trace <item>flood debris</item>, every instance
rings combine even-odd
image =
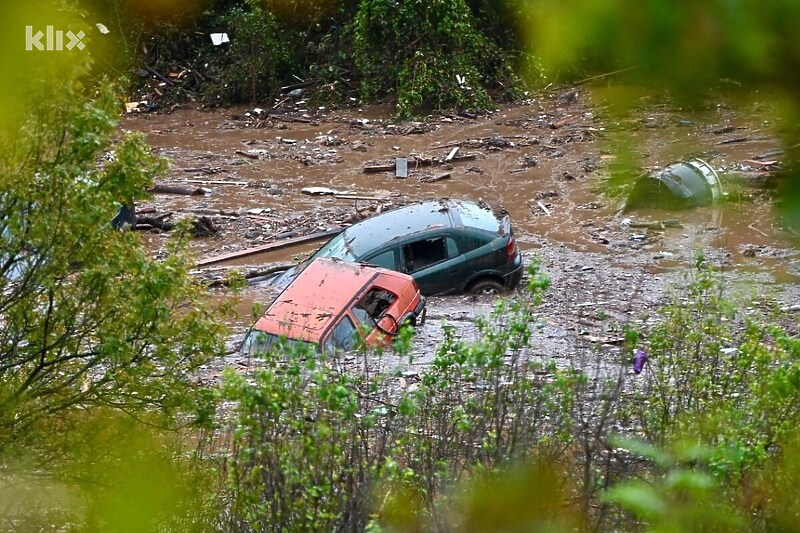
[[[408,178],[408,159],[401,157],[395,159],[395,176],[399,178]]]
[[[442,174],[420,178],[420,182],[430,183],[434,183],[440,181],[446,180],[451,178],[451,173],[447,172]]]
[[[187,183],[192,183],[208,185],[220,185],[243,186],[247,186],[250,182],[243,181],[221,180],[214,180],[192,179],[188,179],[184,181]]]
[[[381,202],[388,201],[392,200],[392,197],[386,196],[373,196],[350,194],[340,194],[338,193],[333,196],[337,199],[348,200],[380,201]]]
[[[173,215],[172,211],[151,216],[145,216],[139,215],[135,216],[134,222],[130,228],[140,231],[155,231],[159,232],[172,231],[177,224],[168,219]],[[207,216],[191,217],[191,225],[190,232],[193,237],[206,237],[213,236],[219,233],[219,229],[215,224],[212,219]]]
[[[367,165],[363,168],[364,173],[374,173],[391,171],[395,171],[395,162],[390,164],[373,164]]]
[[[188,187],[176,185],[172,185],[160,183],[157,183],[148,191],[154,194],[167,194],[193,196],[201,196],[210,192],[210,191],[201,187]]]
[[[578,121],[580,119],[580,115],[566,115],[566,116],[558,120],[551,123],[550,126],[553,129],[558,129]]]
[[[284,262],[280,262],[266,266],[249,266],[245,267],[217,266],[193,271],[193,274],[203,281],[210,288],[214,288],[227,287],[231,286],[236,278],[233,274],[237,273],[246,281],[248,285],[254,285],[268,279],[276,274],[294,266],[294,263]]]
[[[315,196],[321,196],[342,194],[342,191],[337,190],[325,187],[306,187],[301,189],[301,193],[306,195]]]
[[[159,106],[146,100],[140,101],[125,102],[125,107],[126,113],[144,113],[153,111],[159,108]]]
[[[712,204],[720,199],[722,193],[719,177],[714,169],[707,163],[699,158],[670,164],[657,174],[644,176],[636,182],[629,196],[625,206],[625,210],[647,207],[674,209],[688,208]]]
[[[219,46],[225,43],[229,43],[230,41],[228,34],[224,32],[220,33],[211,33],[210,36],[213,46]]]
[[[435,156],[429,157],[419,154],[413,154],[407,158],[396,158],[394,162],[389,163],[372,161],[366,164],[363,169],[363,173],[373,173],[394,171],[397,172],[397,162],[401,159],[405,159],[406,165],[414,168],[432,166],[440,166],[462,161],[471,161],[477,159],[478,154],[474,153],[455,155],[449,160]]]
[[[551,212],[550,211],[541,201],[537,201],[537,204],[542,211],[543,211],[546,216],[551,216]]]
[[[270,153],[266,150],[260,149],[256,149],[250,150],[245,151],[241,150],[235,150],[235,154],[246,157],[247,158],[256,160],[262,157],[268,157]]]

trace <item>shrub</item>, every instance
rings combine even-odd
[[[489,90],[503,85],[509,92],[513,85],[507,66],[498,47],[477,29],[472,13],[464,0],[442,0],[422,4],[410,1],[394,2],[387,0],[361,0],[355,20],[355,58],[362,77],[362,92],[366,98],[393,96],[397,98],[399,113],[405,115],[423,110],[451,108],[472,109],[488,109],[493,105]]]

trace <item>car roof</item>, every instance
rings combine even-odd
[[[411,279],[402,274],[362,264],[346,262],[338,259],[318,258],[309,264],[277,298],[254,326],[256,330],[310,342],[318,342],[332,323],[365,286],[381,275]]]
[[[430,201],[409,205],[368,218],[346,229],[343,236],[347,241],[347,246],[355,256],[359,257],[391,241],[429,229],[440,227],[450,228],[455,227],[468,227],[491,233],[503,234],[505,230],[500,218],[505,215],[504,211],[496,212],[486,203],[461,200],[442,199],[435,201]]]
[[[425,230],[434,227],[452,227],[456,224],[451,214],[451,210],[457,203],[446,199],[440,201],[430,201],[406,206],[371,217],[353,225],[345,230],[344,235],[351,250],[358,257],[392,240]]]

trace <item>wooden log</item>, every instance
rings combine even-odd
[[[577,121],[580,117],[580,115],[568,115],[561,119],[550,124],[551,129],[557,129]]]
[[[256,154],[247,152],[240,150],[235,150],[235,154],[243,156],[252,159],[259,159],[259,154]]]
[[[149,66],[146,66],[146,69],[154,76],[161,81],[169,85],[174,85],[173,81],[165,77],[159,73]]]
[[[392,199],[389,197],[369,196],[365,196],[348,194],[335,194],[334,198],[338,199],[347,200],[352,200],[375,201],[386,201]]]
[[[373,173],[391,171],[395,171],[395,163],[389,164],[365,166],[363,170],[366,173]]]
[[[175,225],[172,223],[164,220],[164,217],[157,217],[137,216],[136,222],[134,229],[144,230],[145,229],[155,228],[164,231],[169,231],[173,229]]]
[[[451,160],[452,162],[463,161],[471,161],[476,159],[477,155],[473,153],[471,154],[457,155]]]
[[[451,178],[451,173],[447,172],[449,173],[444,173],[439,175],[426,178],[422,178],[421,181],[428,183],[433,183]]]
[[[218,169],[210,167],[187,167],[187,168],[180,169],[184,172],[191,173],[200,173],[213,174],[218,172]]]
[[[184,181],[188,183],[206,184],[213,185],[228,185],[247,186],[250,182],[242,181],[216,180],[189,179]]]
[[[264,245],[219,255],[202,260],[196,263],[197,267],[205,266],[260,253],[271,251],[296,245],[324,239],[335,235],[343,231],[342,227],[326,231],[313,233],[309,235],[275,241]]]
[[[169,194],[195,196],[204,195],[205,191],[201,188],[192,188],[179,186],[167,185],[158,183],[148,190],[155,194]]]

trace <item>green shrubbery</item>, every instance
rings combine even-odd
[[[637,530],[637,520],[658,530],[744,530],[769,526],[785,521],[792,498],[766,502],[766,483],[790,483],[794,455],[781,459],[784,446],[793,447],[798,408],[798,341],[770,322],[769,314],[736,315],[732,302],[723,296],[723,280],[701,261],[688,290],[661,311],[659,320],[648,331],[629,332],[625,359],[611,362],[588,350],[566,367],[544,359],[528,359],[533,307],[548,283],[532,266],[531,297],[498,303],[491,317],[478,320],[479,339],[473,342],[458,341],[449,327],[432,361],[410,387],[372,356],[363,354],[359,364],[308,354],[270,358],[251,378],[229,374],[222,395],[238,404],[233,433],[235,448],[228,464],[228,488],[234,500],[231,526],[281,531],[311,528],[381,531],[437,531],[486,530],[494,527],[549,530]],[[640,376],[631,371],[628,358],[636,347],[648,355]]]
[[[399,112],[406,114],[425,109],[459,108],[464,109],[487,109],[493,106],[489,91],[505,83],[507,91],[513,91],[513,79],[503,58],[503,52],[479,30],[469,6],[462,0],[443,0],[421,4],[417,2],[394,2],[386,0],[362,0],[355,18],[355,57],[362,79],[362,92],[367,99],[389,95],[397,98]]]
[[[33,75],[18,103],[29,112],[15,124],[4,124],[0,132],[0,473],[0,528],[17,531],[36,530],[43,516],[95,530],[132,530],[130,512],[137,509],[142,524],[192,520],[186,500],[198,501],[191,487],[204,471],[176,458],[186,447],[177,428],[209,422],[214,412],[213,395],[197,383],[195,372],[224,347],[219,311],[189,274],[192,262],[185,252],[186,240],[180,237],[169,245],[169,257],[156,261],[135,232],[116,230],[110,222],[121,205],[144,196],[154,177],[164,170],[164,162],[153,156],[141,135],[118,133],[119,105],[114,85],[104,81],[89,85],[85,61],[62,61],[57,70],[59,83]]]
[[[473,7],[463,0],[394,3],[382,0],[363,0],[354,4],[299,5],[296,12],[277,2],[246,0],[239,2],[211,2],[203,12],[178,18],[166,16],[152,20],[116,1],[117,9],[102,7],[110,18],[115,19],[122,35],[116,35],[122,55],[128,59],[128,68],[139,69],[146,65],[165,75],[171,72],[184,74],[163,90],[166,98],[179,99],[191,98],[213,104],[269,101],[281,96],[280,87],[307,80],[306,94],[319,103],[344,103],[346,96],[367,101],[396,100],[399,114],[406,115],[445,109],[480,111],[494,108],[493,99],[513,97],[519,84],[510,58],[522,55],[516,49],[515,26],[505,24],[511,5],[490,7],[477,3]],[[231,43],[213,47],[207,34],[227,31]],[[489,34],[479,28],[477,20],[486,21]]]

